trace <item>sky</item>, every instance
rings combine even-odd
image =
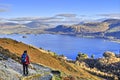
[[[85,19],[100,18],[109,17],[120,18],[120,0],[0,0],[0,18],[10,18],[27,17],[52,17],[52,18],[56,16],[60,18],[61,17],[67,17],[67,19],[71,18],[76,17],[76,21],[79,17],[79,19]]]

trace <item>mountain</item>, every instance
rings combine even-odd
[[[43,33],[43,29],[46,27],[36,28],[32,28],[32,29],[24,24],[20,24],[11,22],[3,22],[5,23],[1,22],[0,25],[0,34],[32,34],[30,33],[34,34],[38,33],[36,34],[41,33]],[[31,26],[35,26],[37,25],[33,25]]]
[[[110,28],[120,27],[120,20],[118,19],[109,19],[102,21],[105,22],[109,23],[109,28],[112,29]]]
[[[15,33],[20,34],[35,34],[44,33],[44,29],[47,29],[53,27],[54,25],[47,23],[49,24],[45,23],[42,23],[38,21],[33,21],[28,23],[22,24],[11,22],[0,22],[0,34],[17,34]]]
[[[5,23],[1,22],[0,23],[0,34],[6,34],[19,33],[26,29],[26,27],[24,25],[16,23],[10,22],[3,22]]]
[[[69,32],[67,33],[72,32],[74,31],[71,26],[63,25],[60,25],[56,26],[56,28],[51,28],[46,31],[58,32]]]
[[[105,20],[101,22],[90,22],[81,24],[71,25],[72,26],[64,25],[59,25],[54,28],[48,29],[47,30],[47,31],[52,32],[59,33],[57,32],[64,34],[70,34],[78,36],[86,36],[101,37],[105,37],[103,38],[107,37],[106,38],[112,37],[111,36],[116,38],[120,38],[118,32],[119,34],[120,28],[120,19],[108,19],[106,20]]]
[[[101,18],[94,21],[99,22],[101,22],[110,18]]]
[[[0,23],[1,27],[3,25],[8,25],[12,26],[19,25],[17,23],[7,22],[3,23]]]
[[[39,21],[33,21],[31,22],[30,22],[26,24],[24,24],[26,27],[31,28],[35,28],[44,29],[52,27],[53,25],[45,23],[43,23]]]
[[[120,19],[107,19],[101,22],[113,23],[119,23],[120,21]]]
[[[19,62],[20,57],[24,50],[27,50],[28,52],[29,57],[30,55],[30,59],[31,63],[39,64],[38,67],[40,67],[36,69],[36,65],[32,64],[35,69],[33,67],[33,70],[30,70],[32,76],[33,72],[34,73],[36,74],[36,70],[38,70],[37,72],[41,71],[39,72],[42,72],[38,74],[42,74],[45,72],[41,69],[43,65],[43,68],[46,68],[47,66],[48,72],[46,73],[49,73],[51,69],[52,70],[51,74],[56,74],[55,70],[56,71],[58,72],[56,73],[61,73],[61,76],[59,78],[63,78],[63,80],[67,80],[72,77],[73,78],[77,78],[74,80],[82,80],[80,79],[89,80],[87,79],[96,80],[101,80],[101,78],[88,72],[81,68],[79,67],[81,66],[77,65],[73,62],[69,62],[64,60],[63,58],[52,52],[43,50],[44,49],[40,49],[29,45],[23,44],[25,43],[20,42],[10,39],[5,38],[1,38],[0,41],[1,46],[0,44],[1,48],[2,47],[0,50],[3,50],[0,53],[4,53],[3,54],[7,53],[8,57],[7,63],[4,65],[7,65],[9,69],[13,71],[14,73],[15,71],[15,75],[18,74],[19,79],[22,75],[21,71],[20,67],[21,69],[21,64]],[[4,77],[6,77],[11,74],[4,73],[5,74]],[[2,66],[0,65],[0,73],[3,69],[1,69]],[[0,61],[0,63],[3,64],[4,60]],[[9,72],[7,68],[4,68],[4,70],[7,70],[8,72],[9,73]],[[45,80],[50,80],[48,79],[42,79]],[[0,78],[3,78],[1,75]],[[7,64],[10,63],[11,65]],[[41,70],[38,69],[40,68]],[[1,74],[3,74],[2,72]],[[5,80],[4,78],[3,80]],[[27,80],[29,80],[28,78]],[[41,78],[40,80],[42,80]],[[62,79],[58,79],[60,80]],[[12,75],[12,72],[11,73]]]
[[[105,36],[115,37],[113,38],[118,39],[120,39],[119,35],[120,31],[120,19],[109,19],[102,22],[110,23],[109,24],[109,29],[106,31]]]
[[[90,33],[103,32],[107,30],[108,28],[108,24],[106,23],[85,23],[83,24],[81,26],[81,24],[69,26],[64,25],[60,25],[55,28],[49,29],[47,30],[50,31],[57,32],[61,32],[68,33],[66,32],[80,33]]]
[[[9,28],[18,27],[19,24],[11,22],[0,22],[0,28],[5,28],[3,27]]]

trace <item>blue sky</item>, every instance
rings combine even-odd
[[[68,15],[70,14],[74,14],[79,17],[90,18],[99,17],[103,16],[102,17],[112,16],[115,17],[119,17],[120,15],[120,0],[0,0],[0,18],[7,18],[24,17],[48,17],[57,15],[62,14],[67,14],[65,15],[69,14]]]

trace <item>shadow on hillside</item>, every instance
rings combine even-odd
[[[84,71],[90,72],[89,73],[97,76],[107,80],[115,80],[114,77],[110,77],[98,74],[87,70]]]

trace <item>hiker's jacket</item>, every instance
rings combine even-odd
[[[24,64],[30,64],[29,59],[29,55],[28,57],[27,53],[23,53],[21,57],[21,62]]]

